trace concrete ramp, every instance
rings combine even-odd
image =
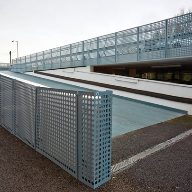
[[[113,112],[112,125],[112,136],[114,137],[120,135],[142,128],[162,122],[187,114],[187,111],[180,110],[150,103],[132,99],[115,95],[113,95],[113,104],[112,108]],[[0,73],[2,74],[17,78],[17,79],[30,81],[34,83],[37,83],[44,86],[53,88],[70,90],[81,91],[94,91],[91,89],[83,88],[83,85],[79,86],[76,86],[60,82],[58,78],[50,78],[53,80],[47,79],[48,77],[43,75],[39,75],[33,74],[36,76],[29,75],[20,73],[16,73],[8,71],[4,71]],[[97,90],[102,91],[101,87],[97,87],[96,91]],[[97,86],[93,86],[94,88]]]
[[[113,126],[112,124],[113,129],[112,136],[114,137],[120,135],[142,128],[162,122],[187,114],[187,112],[185,111],[175,109],[154,104],[149,103],[131,99],[114,95],[113,100]]]

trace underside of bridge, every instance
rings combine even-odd
[[[119,63],[111,65],[94,66],[94,72],[109,74],[119,75],[131,77],[141,78],[155,80],[171,82],[177,83],[188,84],[192,85],[192,57],[183,57],[181,58],[162,59],[158,60],[142,61],[137,62]]]

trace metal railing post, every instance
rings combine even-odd
[[[72,67],[72,45],[70,43],[70,67]]]
[[[100,59],[99,50],[99,37],[97,37],[97,65],[99,65],[99,57]]]
[[[60,69],[61,67],[61,46],[60,48]]]
[[[52,68],[52,49],[50,50],[51,54],[51,70]]]
[[[115,34],[115,63],[117,63],[117,31]]]
[[[43,52],[43,70],[45,69],[45,65],[44,54],[44,50]]]
[[[82,65],[84,66],[85,65],[84,60],[84,41],[82,41]]]
[[[139,61],[139,51],[140,53],[139,48],[139,27],[137,27],[137,61]]]
[[[25,71],[27,71],[27,66],[26,59],[26,55],[25,57]]]
[[[165,22],[166,20],[165,27],[165,58],[167,58],[167,53],[168,39],[168,21],[166,18]]]

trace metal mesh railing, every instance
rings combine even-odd
[[[112,132],[111,128],[112,122],[112,93],[108,92],[94,93],[81,92],[79,95],[79,106],[80,104],[79,113],[79,122],[80,131],[78,143],[79,149],[80,147],[79,154],[79,180],[91,187],[95,188],[109,180],[111,176],[111,142]]]
[[[35,146],[35,128],[34,130],[35,124],[35,120],[36,100],[36,87],[19,81],[14,80],[13,89],[13,110],[14,134],[27,144],[34,148]]]
[[[120,63],[137,61],[158,59],[191,56],[192,54],[192,12],[187,14],[164,20],[142,26],[129,29],[87,40],[45,51],[16,59],[12,61],[13,65],[12,70],[16,72],[49,69],[94,65],[98,65],[116,63]]]
[[[52,159],[55,163],[59,164],[62,168],[77,178],[77,92],[73,91],[69,91],[52,89],[42,88],[37,88],[37,111],[36,144],[36,150]]]
[[[20,139],[27,144],[54,162],[76,178],[92,188],[96,188],[111,178],[111,151],[112,117],[112,91],[98,92],[81,92],[37,87],[33,85],[21,82],[0,74],[0,124]]]
[[[13,99],[13,79],[3,76],[1,76],[1,109],[1,125],[8,130],[8,131],[13,132]]]
[[[11,63],[0,63],[0,71],[6,70],[10,70],[11,68]]]

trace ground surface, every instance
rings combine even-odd
[[[4,129],[5,128],[0,127],[0,192],[11,192],[24,191],[28,192],[39,191],[54,191],[58,192],[63,191],[67,192],[84,191],[112,191],[116,192],[121,191],[192,191],[192,135],[183,140],[171,146],[140,161],[136,164],[128,169],[118,174],[112,176],[112,179],[108,182],[94,190],[91,189],[71,176],[55,164],[28,146]],[[112,149],[112,162],[113,164],[138,153],[146,149],[173,137],[192,128],[192,116],[184,116],[179,118],[169,121],[148,127],[120,136],[113,138]]]

